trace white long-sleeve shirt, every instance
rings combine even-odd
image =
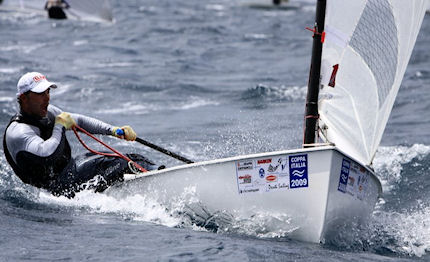
[[[58,124],[55,125],[51,137],[46,140],[42,139],[39,128],[25,123],[21,123],[14,121],[8,128],[6,132],[6,141],[8,149],[14,162],[17,163],[16,158],[17,154],[22,151],[25,151],[41,157],[47,157],[53,154],[57,148],[61,140],[62,134],[62,125]],[[114,127],[97,119],[86,116],[80,114],[70,113],[71,117],[75,120],[76,124],[93,134],[111,135]],[[48,111],[52,113],[56,116],[63,112],[60,108],[50,105],[48,107]]]

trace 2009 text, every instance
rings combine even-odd
[[[306,178],[302,179],[295,179],[291,180],[291,187],[297,187],[306,186],[308,182]]]

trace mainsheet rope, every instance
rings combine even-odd
[[[147,172],[147,170],[145,169],[137,163],[133,161],[129,158],[100,140],[84,129],[77,125],[73,125],[72,129],[80,142],[86,149],[95,154],[106,156],[115,157],[119,157],[127,161],[130,169],[132,169],[130,170],[136,173],[137,170],[133,167],[133,166],[137,168],[140,172]],[[98,142],[110,150],[115,153],[105,153],[94,150],[87,146],[83,140],[80,137],[77,131],[77,129],[96,141]]]

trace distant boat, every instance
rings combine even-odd
[[[245,5],[250,7],[252,8],[266,10],[293,10],[298,9],[302,6],[301,5],[298,1],[282,0],[271,0],[273,1],[267,0],[258,0],[260,1],[254,0],[249,0],[251,1],[247,1]]]
[[[67,2],[71,8],[63,9],[66,14],[68,19],[91,21],[100,22],[112,22],[113,20],[112,9],[109,0],[67,0]],[[47,11],[44,9],[46,1],[44,0],[4,0],[0,8],[20,12],[33,12],[47,15]]]
[[[427,5],[427,0],[357,0],[353,1],[337,0],[317,0],[316,21],[310,29],[313,33],[313,46],[306,106],[303,148],[298,149],[247,155],[183,165],[145,173],[126,175],[125,182],[109,189],[106,193],[119,197],[135,194],[149,195],[167,206],[188,196],[210,214],[223,213],[236,220],[251,219],[256,216],[265,217],[280,229],[289,228],[288,237],[309,242],[323,242],[332,235],[348,233],[342,231],[357,223],[366,223],[382,190],[381,184],[374,173],[372,162],[380,142],[415,43]],[[323,139],[324,144],[318,144],[318,136]]]
[[[280,5],[282,2],[286,3],[290,0],[272,0],[272,3],[275,5]]]

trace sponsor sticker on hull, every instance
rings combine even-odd
[[[370,174],[365,168],[358,164],[354,162],[347,159],[343,159],[339,181],[338,190],[343,193],[353,196],[360,200],[364,200],[366,189],[368,185],[368,181]]]
[[[349,160],[345,159],[343,159],[342,164],[340,176],[339,181],[338,190],[344,193],[346,192],[346,189],[349,177],[350,166],[351,164]]]
[[[287,167],[288,163],[288,156],[267,157],[236,161],[236,169],[238,189],[239,194],[262,192],[271,192],[283,190],[288,190],[290,185],[289,176],[289,171]]]
[[[289,165],[290,183],[290,187],[291,189],[296,188],[308,187],[309,182],[308,179],[308,167],[307,154],[302,154],[300,155],[295,155],[289,156]]]

